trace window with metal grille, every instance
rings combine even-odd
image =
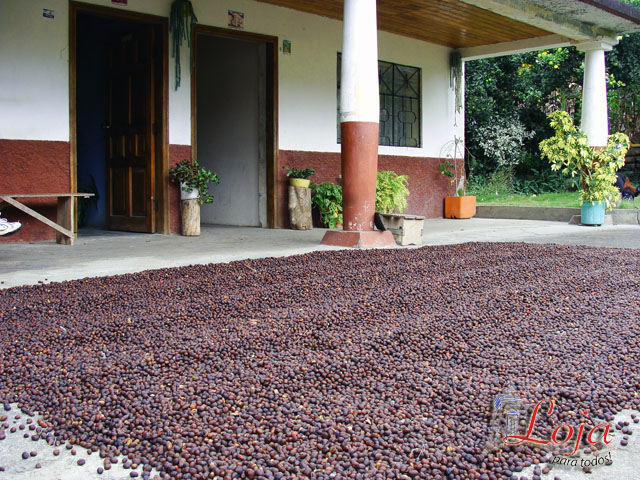
[[[379,81],[380,109],[380,122],[379,145],[410,147],[421,147],[421,68],[397,64],[383,61],[378,61]],[[338,53],[337,62],[337,135],[338,143],[341,143],[340,113],[341,53]]]

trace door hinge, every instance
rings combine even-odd
[[[152,125],[152,133],[153,135],[157,135],[157,125],[158,124],[154,123]]]
[[[154,212],[157,212],[158,210],[158,201],[157,199],[153,199],[152,202],[152,207]]]

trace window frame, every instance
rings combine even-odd
[[[391,132],[392,137],[379,135],[378,146],[408,148],[422,148],[422,68],[378,59],[380,110],[380,134]],[[341,144],[340,109],[341,75],[341,52],[337,52],[337,143]],[[404,112],[411,113],[416,119],[412,122],[403,122],[397,117]],[[383,79],[383,73],[391,72],[390,84]],[[407,101],[413,104],[411,110],[401,110]],[[415,139],[416,145],[406,145],[406,139]],[[414,95],[402,95],[402,91],[408,89]],[[395,75],[405,76],[405,80],[398,82]],[[385,108],[390,100],[392,113]],[[387,114],[387,120],[383,120],[383,109]],[[411,134],[407,137],[406,130],[411,129]],[[390,119],[391,127],[386,127]],[[390,139],[384,142],[380,140],[384,138]],[[401,131],[404,135],[395,136]],[[404,103],[398,107],[396,102]],[[417,84],[413,80],[417,75]],[[401,128],[399,124],[407,125]],[[410,74],[404,74],[408,70]]]

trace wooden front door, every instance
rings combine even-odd
[[[116,35],[108,53],[107,75],[106,136],[107,182],[107,229],[141,232],[155,232],[154,201],[155,197],[154,170],[155,143],[153,138],[154,118],[154,75],[153,54],[154,32],[151,26],[139,26],[128,33]]]

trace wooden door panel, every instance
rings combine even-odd
[[[127,173],[128,173],[126,168],[112,168],[111,173],[112,196],[111,197],[111,211],[112,215],[125,216],[127,215],[127,195],[128,191],[127,184],[128,184]]]
[[[146,138],[144,135],[136,134],[134,138],[134,155],[139,158],[140,157],[144,157],[146,154]]]
[[[128,79],[125,72],[115,71],[117,67],[113,66],[114,70],[112,74],[111,85],[110,85],[112,97],[111,114],[110,122],[111,128],[122,128],[128,124],[128,105],[120,96],[128,95],[129,89]],[[116,131],[114,134],[120,133]]]
[[[131,168],[132,182],[131,180],[132,188],[132,216],[143,217],[147,216],[146,204],[145,199],[147,195],[146,192],[146,168]]]
[[[147,120],[147,104],[146,100],[147,94],[147,86],[146,75],[138,74],[131,79],[130,92],[131,97],[130,106],[130,112],[131,114],[130,123],[133,127],[143,129],[145,128]]]
[[[109,53],[107,88],[107,159],[108,177],[110,181],[107,190],[109,209],[107,223],[109,229],[147,232],[153,232],[155,228],[155,220],[152,207],[155,187],[154,182],[154,154],[152,138],[154,86],[154,68],[152,63],[153,31],[150,27],[141,27],[136,31],[120,35],[111,46]]]

